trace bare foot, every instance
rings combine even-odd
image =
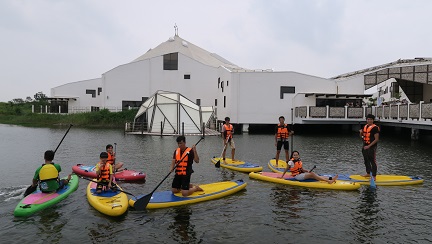
[[[332,180],[328,183],[331,184],[335,183],[338,177],[338,175],[334,175],[336,176],[332,177]]]
[[[370,177],[370,174],[366,174],[364,175],[360,175],[363,177]]]
[[[196,191],[205,191],[203,189],[198,186],[195,186]]]

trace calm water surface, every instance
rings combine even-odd
[[[3,158],[0,173],[0,243],[99,243],[120,241],[124,243],[333,243],[432,243],[432,215],[430,211],[432,170],[430,166],[431,146],[396,138],[382,137],[377,156],[380,174],[397,174],[422,176],[426,179],[424,185],[412,186],[378,187],[374,192],[365,186],[354,192],[318,190],[280,185],[249,179],[248,174],[215,168],[210,161],[211,157],[220,155],[222,147],[220,137],[207,137],[198,146],[201,164],[194,164],[193,182],[201,184],[225,180],[242,179],[248,183],[246,190],[222,199],[181,207],[139,212],[131,210],[123,217],[115,218],[102,215],[88,204],[85,193],[87,182],[81,181],[78,190],[57,205],[27,218],[17,218],[13,216],[13,211],[30,182],[37,166],[43,163],[44,150],[56,148],[67,128],[50,129],[0,125],[0,154]],[[97,163],[99,153],[105,149],[105,145],[117,143],[118,160],[125,162],[126,168],[143,171],[148,174],[146,183],[120,183],[125,190],[137,194],[146,194],[152,191],[168,172],[172,154],[176,147],[175,137],[125,136],[121,130],[103,130],[72,128],[57,152],[55,161],[63,167],[62,177],[71,172],[71,167],[77,163],[90,164]],[[317,165],[316,173],[362,174],[364,170],[360,149],[360,140],[354,135],[326,136],[298,135],[294,137],[294,148],[299,150],[306,169]],[[269,171],[266,164],[275,154],[273,135],[245,135],[236,135],[237,158],[262,165],[265,171]],[[158,190],[170,189],[172,175],[161,186]],[[193,145],[200,137],[187,137],[187,145]]]

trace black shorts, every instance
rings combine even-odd
[[[189,175],[181,176],[176,174],[173,180],[172,184],[172,188],[185,190],[189,190],[189,186],[191,177],[190,173]]]
[[[287,141],[277,141],[277,150],[280,151],[282,147],[282,145],[284,146],[284,150],[289,150],[289,142]]]

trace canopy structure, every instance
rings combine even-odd
[[[147,99],[140,107],[135,117],[135,123],[140,122],[145,122],[148,133],[173,134],[180,134],[184,133],[197,134],[202,133],[203,127],[203,123],[207,125],[214,113],[213,107],[202,107],[194,103],[185,97],[178,93],[165,91],[157,91],[154,95]]]

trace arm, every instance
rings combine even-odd
[[[374,136],[374,141],[367,146],[369,148],[378,143],[379,139],[379,133],[375,133]]]
[[[287,165],[281,177],[279,178],[283,178],[286,173],[291,166],[291,164],[293,164],[292,160],[291,162],[290,160],[287,164]]]
[[[192,148],[194,155],[194,161],[197,163],[199,163],[200,159],[199,161],[199,157],[196,149],[196,145],[193,145]]]
[[[38,182],[38,180],[34,179],[32,181],[32,187],[33,187],[37,186]]]
[[[173,158],[172,161],[170,168],[170,172],[172,172],[174,169],[176,162],[175,158],[174,160]]]
[[[111,188],[112,187],[113,175],[113,168],[111,164],[109,167],[110,169],[109,168],[110,173],[109,171],[110,174],[108,186],[108,188]]]

